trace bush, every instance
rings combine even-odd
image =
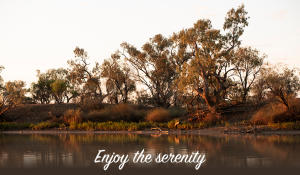
[[[109,106],[103,109],[99,110],[95,110],[90,112],[82,117],[87,121],[95,121],[99,122],[110,121],[128,121],[135,122],[140,121],[144,118],[145,114],[145,111],[143,110],[135,109],[132,105],[124,104],[116,104],[118,105]]]
[[[122,120],[125,121],[138,121],[142,119],[142,115],[137,112],[133,107],[127,104],[117,104],[119,105],[114,105],[111,109],[111,113],[113,114],[113,118],[118,121]]]
[[[175,124],[180,122],[177,120],[172,120],[167,123],[169,124],[167,124],[169,129],[175,129],[176,128]]]
[[[102,99],[95,99],[88,97],[85,96],[84,98],[83,96],[79,104],[82,111],[89,111],[102,109],[105,106],[102,103]]]
[[[171,120],[171,121],[167,123],[168,128],[171,129],[179,129],[184,130],[199,129],[208,128],[210,125],[208,123],[204,122],[180,122],[177,120]],[[178,122],[180,123],[175,126],[176,122],[177,124]]]
[[[161,108],[157,108],[159,109],[155,109],[149,112],[146,118],[147,121],[156,122],[165,122],[171,120],[171,116],[168,110]]]
[[[8,122],[1,122],[0,125],[0,130],[18,130],[30,128],[30,123],[24,123]]]
[[[287,113],[287,109],[286,108],[283,104],[279,103],[271,103],[266,105],[260,109],[252,116],[251,121],[252,122],[256,124],[266,124],[271,123],[277,121],[284,121],[287,116],[286,113]]]
[[[88,121],[100,122],[109,121],[111,119],[110,112],[110,111],[106,109],[103,109],[98,111],[96,110],[95,110],[83,115],[83,120]]]
[[[210,113],[207,113],[203,119],[203,123],[204,122],[210,125],[214,125],[218,123],[219,122],[221,118],[220,114],[214,113],[208,112]]]
[[[187,113],[184,109],[178,108],[173,107],[173,108],[168,109],[170,115],[172,119],[177,118],[179,118],[185,116]]]
[[[296,115],[300,115],[300,99],[294,98],[296,99],[291,99],[290,102],[290,112]]]
[[[285,130],[300,130],[300,122],[298,121],[296,122],[291,122],[275,123],[269,123],[268,126],[273,129],[280,130],[278,129]]]
[[[81,114],[80,110],[78,109],[76,110],[70,109],[66,111],[63,116],[63,121],[68,124],[70,125],[72,123],[80,123],[82,121]]]
[[[31,125],[30,127],[34,130],[38,130],[47,129],[54,128],[60,126],[56,123],[52,123],[54,122],[45,121],[47,122],[41,122],[37,124],[31,124]]]

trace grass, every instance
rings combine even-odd
[[[32,123],[26,123],[8,122],[1,122],[0,125],[0,130],[4,131],[7,130],[23,130],[27,129],[38,130],[49,129],[58,127],[59,125],[58,123],[48,122],[42,122],[34,124]]]
[[[70,109],[68,110],[64,113],[63,118],[64,123],[70,124],[71,123],[78,123],[82,121],[81,112],[79,109],[73,110],[74,109]]]
[[[170,129],[171,130],[189,130],[209,128],[215,126],[224,126],[228,128],[235,127],[249,127],[252,125],[248,122],[243,121],[236,123],[232,123],[224,122],[217,125],[213,125],[209,123],[205,122],[182,122],[175,127],[177,120],[173,120],[168,122],[125,122],[127,121],[114,122],[110,121],[106,122],[94,122],[90,121],[77,123],[72,121],[69,125],[62,123],[51,122],[49,121],[37,123],[27,123],[5,122],[0,122],[0,130],[4,131],[9,130],[36,130],[55,129],[70,130],[93,131],[137,131],[148,130],[158,127],[164,130]],[[300,130],[300,120],[295,122],[270,123],[266,125],[258,125],[270,130]]]
[[[1,122],[0,125],[0,130],[19,130],[26,129],[30,128],[31,124],[29,123],[24,123],[8,122]]]
[[[123,122],[125,121],[117,122],[110,122],[112,121],[106,122],[92,122],[88,121],[90,122],[85,122],[76,124],[71,128],[69,129],[83,130],[94,131],[92,130],[111,131],[130,131],[145,130],[145,129],[153,127],[153,123],[145,122]]]
[[[106,122],[94,122],[90,121],[77,123],[75,122],[70,122],[69,125],[62,123],[61,124],[54,122],[47,121],[33,124],[34,123],[24,123],[8,122],[4,122],[0,123],[0,130],[34,130],[57,129],[73,130],[94,131],[131,131],[148,130],[158,127],[164,129],[178,129],[182,130],[199,129],[206,128],[210,126],[202,122],[198,123],[194,123],[186,122],[181,123],[176,127],[174,128],[175,120],[168,122],[128,122],[124,121],[114,122],[110,121]]]
[[[291,122],[275,123],[269,123],[267,126],[273,129],[278,130],[300,130],[300,121],[295,121],[297,122]]]
[[[29,127],[30,128],[33,130],[38,130],[49,129],[58,127],[60,125],[57,123],[55,123],[47,121],[46,122],[42,122],[35,124],[30,124]]]

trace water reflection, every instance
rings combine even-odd
[[[21,168],[52,167],[96,167],[97,165],[93,163],[95,157],[97,153],[98,149],[105,149],[111,152],[130,155],[132,160],[133,153],[144,148],[146,153],[154,155],[161,152],[163,153],[186,154],[196,151],[206,154],[207,161],[204,165],[205,168],[224,167],[254,168],[265,167],[300,167],[300,136],[296,135],[261,135],[257,136],[251,135],[217,136],[189,135],[148,135],[126,134],[31,134],[17,135],[9,134],[0,134],[0,168],[14,167]],[[195,166],[183,164],[174,166]],[[148,166],[161,166],[155,164],[147,165]],[[142,165],[134,164],[133,166],[146,166]]]

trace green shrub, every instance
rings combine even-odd
[[[54,122],[45,121],[47,122],[42,122],[35,124],[31,124],[31,125],[30,127],[34,130],[40,130],[54,128],[60,126],[56,123],[52,123]]]

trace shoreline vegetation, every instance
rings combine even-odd
[[[81,111],[78,105],[70,104],[33,104],[21,105],[7,113],[0,122],[0,131],[48,131],[86,131],[90,132],[105,131],[110,132],[115,131],[138,132],[136,131],[155,133],[190,132],[204,130],[227,134],[243,133],[246,134],[256,134],[268,132],[275,132],[300,130],[300,121],[286,120],[290,119],[289,112],[282,109],[277,105],[270,103],[259,107],[251,105],[238,105],[227,108],[222,112],[222,118],[214,118],[211,120],[202,120],[194,121],[195,118],[188,113],[184,109],[172,108],[167,109],[159,108],[152,108],[134,105],[130,104],[104,105],[102,109],[93,111]],[[272,108],[271,113],[269,108]],[[278,119],[285,119],[281,121]],[[267,109],[270,111],[265,111]]]
[[[152,37],[139,48],[125,42],[120,45],[120,49],[104,60],[100,60],[92,64],[85,49],[76,46],[73,52],[75,56],[67,61],[68,67],[50,69],[44,72],[37,70],[37,81],[32,83],[30,88],[26,88],[24,80],[4,82],[0,75],[0,131],[21,130],[103,131],[153,131],[157,132],[198,130],[210,128],[223,128],[223,133],[257,133],[266,131],[289,130],[300,130],[300,99],[298,95],[300,90],[299,70],[285,65],[271,65],[265,62],[266,55],[251,47],[243,47],[241,39],[248,24],[249,16],[243,4],[236,9],[232,8],[226,14],[223,27],[219,29],[214,28],[211,21],[207,19],[199,19],[193,26],[174,33],[168,37],[158,34]],[[0,73],[5,68],[0,65]]]
[[[61,125],[57,123],[46,122],[42,122],[34,124],[30,123],[3,122],[0,123],[0,132],[9,133],[12,131],[11,133],[21,133],[19,131],[31,133],[40,133],[37,131],[45,131],[50,132],[55,131],[59,132],[62,131],[73,132],[71,131],[79,132],[83,131],[94,132],[106,132],[110,133],[121,131],[120,133],[134,133],[138,132],[147,133],[159,133],[163,134],[174,133],[180,132],[187,133],[195,131],[200,132],[203,130],[206,133],[212,133],[237,134],[248,134],[281,133],[287,133],[284,131],[300,131],[300,122],[291,122],[275,123],[271,123],[267,125],[250,126],[228,126],[222,124],[211,127],[207,126],[203,123],[197,123],[193,124],[187,123],[180,124],[177,128],[170,126],[170,122],[166,123],[137,122],[87,122],[79,123],[74,126],[67,126]],[[300,132],[291,132],[295,134],[300,134]]]

